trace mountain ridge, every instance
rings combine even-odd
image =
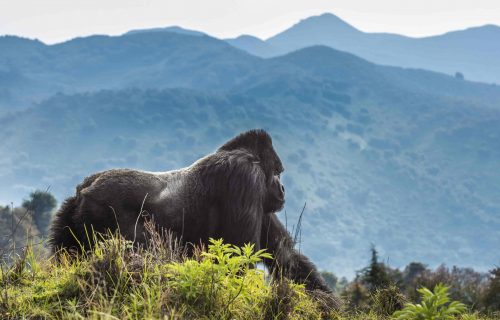
[[[303,19],[285,30],[265,40],[252,36],[244,35],[231,39],[222,39],[233,46],[258,57],[267,58],[279,56],[305,47],[317,45],[326,45],[339,50],[352,53],[378,64],[430,70],[451,75],[459,73],[472,80],[487,83],[500,83],[500,64],[497,58],[500,54],[500,26],[490,24],[449,31],[441,34],[422,37],[414,37],[386,32],[363,32],[332,13],[326,13],[321,15],[313,16]],[[177,26],[170,27],[132,30],[124,34],[171,33],[176,33],[200,36],[210,36],[203,32],[187,29]]]
[[[5,65],[0,67],[0,77],[5,83],[4,95],[0,94],[0,105],[28,105],[57,92],[76,92],[80,90],[92,90],[96,88],[117,88],[130,86],[145,87],[151,86],[184,87],[203,87],[207,89],[229,89],[224,78],[233,79],[232,87],[253,72],[254,66],[260,59],[232,46],[226,42],[205,35],[197,36],[168,32],[148,32],[118,36],[95,36],[76,38],[60,44],[47,46],[38,41],[15,38],[0,38],[0,42],[22,43],[22,47],[10,46],[0,54],[0,63]],[[485,96],[474,94],[477,99],[496,99],[495,86],[476,84],[472,85],[467,81],[460,80],[423,70],[408,69],[404,72],[424,77],[444,90],[446,82],[450,88],[460,88],[462,83],[481,89]],[[340,60],[350,57],[356,60],[356,56],[351,53],[347,56],[341,51],[330,48],[321,59],[332,61],[327,55],[338,56]],[[11,83],[16,79],[24,79],[25,86],[22,90]],[[467,90],[453,90],[449,92],[462,98],[466,96]],[[315,45],[311,51],[306,48],[298,50],[298,54],[320,50],[321,46]],[[399,74],[405,69],[379,66],[394,71],[385,73]],[[198,73],[199,77],[194,77],[187,72],[181,72],[182,68]],[[203,62],[195,71],[191,66],[194,61]],[[177,59],[180,63],[171,64],[162,62]],[[176,73],[177,79],[168,75]],[[283,57],[294,56],[293,52]],[[426,85],[421,80],[419,85]],[[270,63],[277,60],[273,58]],[[50,88],[45,87],[50,84]]]
[[[318,16],[314,16],[304,19],[285,30],[269,38],[265,42],[271,45],[273,50],[263,51],[258,47],[254,48],[248,45],[242,48],[250,53],[264,57],[271,57],[285,54],[298,49],[315,45],[326,45],[336,49],[349,52],[379,64],[415,68],[427,69],[452,75],[458,72],[464,73],[466,77],[478,81],[489,83],[493,82],[500,83],[500,64],[497,58],[500,54],[500,27],[491,24],[452,31],[437,35],[422,37],[411,37],[392,33],[370,32],[361,31],[333,14],[325,14]]]

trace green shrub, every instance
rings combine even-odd
[[[448,295],[448,287],[442,284],[435,285],[435,287],[433,292],[424,287],[417,290],[422,296],[422,302],[419,304],[408,303],[403,310],[398,311],[394,313],[393,318],[399,320],[442,320],[455,319],[455,316],[463,314],[466,310],[466,306],[462,303],[456,301],[450,302]]]
[[[200,261],[189,259],[183,262],[174,262],[166,267],[167,284],[171,289],[172,302],[179,306],[184,305],[195,306],[190,311],[195,317],[220,318],[245,318],[258,317],[263,303],[269,292],[269,286],[265,284],[263,271],[252,267],[264,258],[272,258],[269,254],[261,250],[253,252],[254,245],[246,245],[241,248],[227,244],[223,244],[222,239],[218,240],[211,239],[208,248],[208,252],[202,252]]]

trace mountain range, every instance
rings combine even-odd
[[[500,223],[500,86],[473,82],[436,72],[380,65],[328,46],[316,45],[271,58],[258,57],[211,36],[173,31],[138,31],[115,37],[91,36],[49,46],[37,41],[10,36],[0,38],[0,203],[18,202],[32,190],[50,188],[60,201],[74,192],[75,185],[92,172],[118,167],[130,167],[153,171],[168,170],[188,165],[243,130],[259,127],[269,131],[285,166],[283,180],[287,190],[287,204],[280,216],[290,229],[294,228],[305,203],[300,248],[321,267],[349,277],[369,261],[369,246],[373,242],[390,265],[399,267],[416,260],[435,266],[441,262],[486,270],[499,263]]]
[[[287,29],[265,40],[249,35],[242,35],[236,38],[224,40],[233,46],[256,56],[266,58],[279,56],[303,48],[316,45],[324,45],[339,50],[349,52],[378,64],[431,70],[451,75],[459,73],[471,80],[480,82],[500,84],[500,27],[495,25],[487,25],[449,32],[440,35],[417,38],[389,33],[371,33],[361,31],[332,13],[326,13],[318,16],[314,16],[304,19]],[[178,26],[159,28],[129,31],[129,33],[138,33],[163,31],[194,35],[207,35],[199,31],[185,29]]]
[[[250,36],[242,36],[235,39],[227,39],[228,43],[257,56],[266,57],[278,56],[299,49],[315,45],[325,45],[340,50],[349,52],[373,62],[381,64],[411,68],[419,68],[436,71],[452,75],[459,71],[469,79],[489,83],[500,83],[500,27],[495,25],[488,25],[450,32],[441,35],[421,38],[415,38],[389,33],[369,33],[361,31],[334,15],[329,13],[324,15],[310,17],[299,22],[288,29],[264,41]]]

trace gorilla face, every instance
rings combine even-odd
[[[277,212],[283,208],[285,201],[285,189],[280,180],[280,176],[284,169],[280,159],[273,147],[270,137],[264,140],[264,146],[260,145],[259,159],[260,157],[262,167],[267,179],[267,189],[266,198],[264,202],[264,212],[267,213]]]
[[[272,176],[271,181],[268,187],[267,194],[266,198],[264,202],[264,212],[267,213],[277,212],[283,208],[285,201],[285,189],[280,180],[279,174]]]

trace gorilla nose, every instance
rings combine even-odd
[[[281,190],[282,194],[285,194],[285,190],[284,185],[281,184]]]

